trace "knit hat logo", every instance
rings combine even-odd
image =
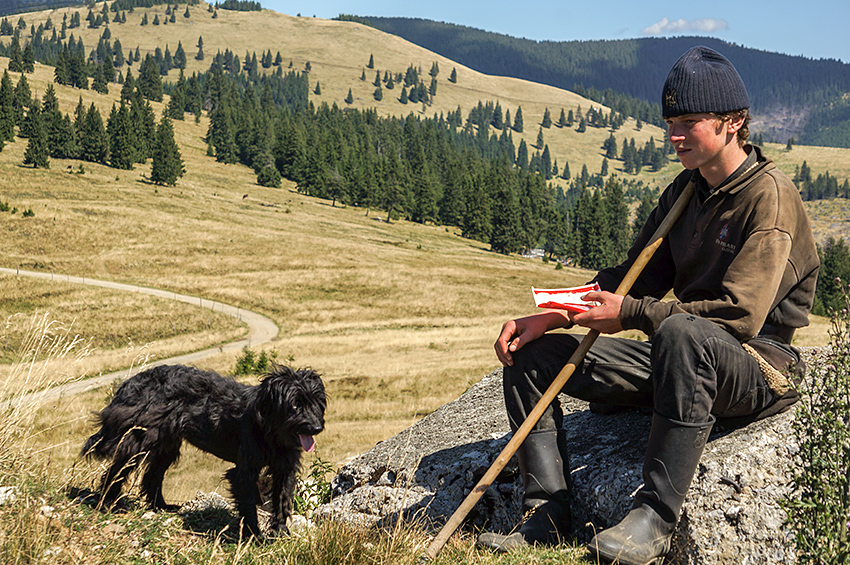
[[[676,91],[672,89],[665,90],[664,99],[664,107],[674,107],[676,104]]]

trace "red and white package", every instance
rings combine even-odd
[[[585,301],[581,298],[589,292],[601,290],[597,282],[590,284],[577,287],[556,289],[540,289],[532,287],[532,291],[535,301],[537,307],[549,309],[562,309],[577,312],[585,312],[598,305],[598,303],[593,301]]]

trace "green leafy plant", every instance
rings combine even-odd
[[[794,424],[794,433],[800,449],[792,470],[792,493],[784,499],[783,505],[788,514],[787,522],[794,532],[799,564],[831,565],[847,563],[850,558],[848,531],[850,527],[850,300],[846,287],[836,278],[843,300],[843,308],[831,311],[830,347],[820,352],[822,359],[812,368],[800,391],[801,397]]]
[[[331,475],[333,468],[331,464],[316,455],[312,462],[307,476],[298,483],[293,500],[293,509],[296,514],[307,514],[320,505],[330,502],[331,494],[331,486],[327,477]]]

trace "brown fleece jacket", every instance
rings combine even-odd
[[[792,182],[756,146],[746,146],[747,153],[755,151],[755,163],[736,178],[720,187],[704,199],[694,197],[623,301],[620,318],[624,329],[639,329],[651,336],[668,316],[677,313],[690,313],[717,322],[742,342],[755,337],[765,323],[781,327],[796,328],[806,326],[814,298],[819,262],[814,237],[798,191]],[[698,181],[699,171],[685,170],[664,191],[623,264],[599,272],[595,279],[603,289],[613,292],[688,182]],[[660,301],[672,289],[676,300]]]

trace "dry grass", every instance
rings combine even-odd
[[[208,563],[215,565],[239,563],[323,564],[358,565],[365,563],[395,565],[416,562],[430,539],[426,531],[402,522],[389,532],[353,528],[331,521],[296,531],[295,535],[262,544],[235,538],[226,528],[236,523],[231,512],[217,512],[176,514],[148,512],[131,504],[124,512],[104,513],[93,510],[86,485],[97,481],[97,470],[81,465],[65,466],[62,453],[75,450],[77,435],[83,433],[85,406],[96,400],[92,392],[71,398],[50,408],[53,417],[37,420],[36,404],[15,402],[5,408],[0,417],[0,484],[3,488],[0,510],[0,560],[4,563],[96,564],[103,563]],[[47,316],[35,315],[23,341],[17,373],[1,383],[19,380],[23,374],[43,389],[82,372],[78,362],[86,356],[88,350],[78,338],[70,338]],[[472,536],[455,536],[434,562],[438,565],[452,563],[489,564],[526,562],[527,557],[538,563],[578,563],[585,550],[570,547],[526,553],[520,556],[504,557],[474,550]],[[39,359],[50,359],[52,365],[64,367],[63,377],[58,379]],[[53,446],[48,451],[38,449],[48,437]]]
[[[20,350],[32,316],[42,309],[49,308],[50,317],[76,335],[84,336],[91,351],[82,365],[88,375],[116,370],[138,363],[137,358],[153,360],[232,341],[244,334],[244,326],[232,317],[187,304],[144,295],[90,287],[61,281],[58,275],[54,281],[37,280],[24,276],[0,275],[0,294],[4,298],[0,306],[0,320],[6,321],[0,329],[0,378],[7,374],[17,360],[13,357]]]
[[[283,70],[303,71],[310,62],[310,99],[317,105],[323,102],[360,109],[373,108],[381,115],[444,115],[461,107],[464,116],[481,101],[496,101],[514,117],[518,107],[522,106],[524,133],[512,135],[517,146],[523,138],[532,152],[546,108],[557,122],[561,109],[587,112],[592,106],[598,109],[603,106],[568,91],[517,79],[484,75],[400,38],[357,23],[289,16],[266,9],[260,13],[220,10],[215,20],[206,11],[206,3],[190,8],[191,18],[183,18],[181,9],[175,24],[139,26],[144,13],[152,20],[155,13],[164,18],[165,6],[136,10],[127,16],[127,24],[109,24],[112,40],[119,38],[125,52],[139,47],[142,57],[168,45],[173,54],[180,41],[188,57],[186,73],[206,71],[214,54],[229,49],[243,60],[246,53],[261,55],[267,50],[283,55]],[[567,161],[574,176],[586,164],[590,173],[599,172],[603,158],[600,148],[610,131],[600,128],[588,128],[587,133],[577,133],[577,123],[571,128],[544,129],[544,140],[561,169]],[[384,98],[379,102],[373,98],[375,72],[404,73],[411,64],[417,67],[427,86],[430,81],[429,70],[435,61],[439,67],[437,95],[431,105],[400,103],[401,85],[383,92]],[[633,139],[641,147],[653,136],[657,144],[664,139],[664,132],[653,125],[636,130],[634,120],[629,120],[615,135],[622,146],[622,138]],[[61,22],[63,15],[79,11],[84,21],[88,9],[70,7],[25,15],[26,23],[38,25],[50,17],[54,23]],[[103,31],[83,27],[68,31],[78,38],[82,38],[87,49],[95,47]],[[205,61],[195,61],[198,37],[204,38]],[[457,84],[447,81],[453,68],[457,70]],[[355,101],[348,106],[344,101],[350,88]],[[663,183],[677,167],[671,165],[659,183]],[[76,105],[77,97],[76,93],[64,98],[67,103]],[[172,70],[166,80],[176,81],[180,72]],[[374,56],[375,69],[366,69],[370,54]],[[317,82],[321,85],[321,95],[313,94]],[[113,100],[121,88],[113,86]],[[365,70],[366,81],[359,80]],[[651,176],[640,175],[649,182]],[[138,68],[132,68],[137,77]]]

